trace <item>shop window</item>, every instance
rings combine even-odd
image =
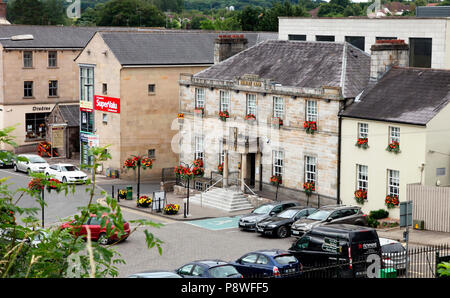
[[[45,118],[50,114],[48,113],[28,113],[25,115],[26,139],[27,140],[33,140],[44,139],[46,135]]]
[[[81,118],[81,128],[80,126],[81,131],[88,132],[93,132],[93,116],[92,112],[83,111],[82,110],[80,114]]]

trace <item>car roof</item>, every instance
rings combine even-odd
[[[75,165],[67,163],[57,163],[52,165],[65,166],[75,166]]]
[[[381,246],[386,245],[393,244],[397,244],[397,243],[401,244],[400,242],[395,240],[384,238],[379,238],[380,244]]]
[[[154,277],[156,278],[160,277],[162,278],[170,276],[179,277],[180,277],[179,275],[173,272],[169,271],[159,271],[153,270],[155,271],[148,271],[132,274],[130,276],[150,277]]]
[[[20,154],[17,156],[26,157],[41,157],[42,159],[42,157],[36,154]]]
[[[355,225],[347,224],[326,224],[328,225],[324,225],[318,226],[313,228],[314,231],[319,231],[336,233],[340,233],[359,232],[370,231],[374,231],[374,229],[369,227]]]
[[[315,209],[314,207],[302,206],[294,206],[286,209],[287,210],[293,210],[293,209],[297,210],[310,209],[314,208]]]
[[[320,207],[319,210],[335,210],[351,208],[355,208],[360,209],[360,207],[359,206],[347,205],[327,205]]]
[[[284,254],[290,254],[288,255],[292,254],[288,252],[288,251],[280,249],[267,249],[263,250],[260,250],[252,252],[253,253],[258,253],[273,257],[276,256]]]
[[[229,264],[229,263],[222,260],[198,260],[190,263],[201,264],[210,267],[212,267],[220,265],[225,265]]]

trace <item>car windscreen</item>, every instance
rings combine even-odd
[[[31,157],[27,157],[29,161],[29,162],[34,163],[45,163],[46,161],[42,158],[38,156],[29,156]]]
[[[385,253],[401,253],[405,251],[405,248],[399,243],[392,243],[390,244],[389,244],[382,246],[382,252]]]
[[[231,276],[240,274],[233,266],[229,265],[222,265],[224,266],[220,266],[214,267],[210,269],[209,270],[210,275],[215,278],[225,278]]]
[[[288,210],[290,209],[286,210],[278,214],[277,217],[286,218],[292,218],[297,214],[298,210]]]
[[[279,255],[281,256],[277,256],[274,258],[277,263],[283,265],[291,264],[293,263],[297,263],[297,259],[292,255]]]
[[[77,171],[78,169],[74,166],[61,166],[62,171],[70,171],[68,172],[73,171]]]
[[[315,212],[307,217],[307,219],[313,220],[317,220],[320,221],[325,219],[330,215],[331,211],[323,210],[319,210]]]
[[[252,213],[257,214],[268,214],[273,207],[272,205],[265,205],[261,206],[253,210]]]

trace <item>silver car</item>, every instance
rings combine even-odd
[[[385,238],[379,238],[380,243],[382,251],[382,257],[384,268],[391,268],[397,270],[399,274],[405,273],[406,268],[407,258],[406,254],[406,250],[400,242],[393,240]]]
[[[28,173],[32,172],[43,173],[48,166],[49,166],[47,162],[41,157],[39,155],[31,154],[20,154],[22,155],[18,155],[18,157],[22,157],[27,159],[29,161],[24,161],[18,160],[14,161],[14,171],[18,172],[19,171],[20,171]]]

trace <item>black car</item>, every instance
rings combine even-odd
[[[258,233],[266,234],[282,238],[286,237],[290,235],[290,229],[292,224],[296,221],[307,216],[316,211],[316,208],[300,206],[296,206],[288,209],[282,212],[275,216],[261,220],[256,225],[256,229]]]
[[[381,246],[376,230],[372,228],[346,224],[331,224],[329,225],[324,225],[313,228],[300,238],[296,240],[288,251],[296,257],[301,262],[304,267],[304,272],[309,270],[309,268],[324,268],[324,273],[331,273],[333,276],[325,275],[332,278],[339,271],[339,277],[367,277],[368,255],[377,255],[381,261],[382,253]],[[338,263],[340,268],[336,270]]]
[[[260,206],[256,208],[250,213],[242,216],[239,221],[239,227],[243,230],[255,230],[256,223],[266,218],[276,215],[281,212],[291,207],[297,206],[301,203],[294,201],[287,201],[285,202],[277,202],[265,204]]]
[[[219,260],[201,260],[189,263],[175,270],[175,273],[183,277],[192,278],[242,278],[242,275],[238,272],[234,266],[226,262]]]
[[[4,150],[0,150],[0,167],[12,167],[13,165],[13,155],[10,151]]]
[[[129,276],[127,277],[130,278],[182,278],[182,276],[170,271],[145,271],[147,272],[136,273]]]
[[[302,271],[302,265],[293,255],[286,251],[277,249],[271,249],[269,250],[260,250],[246,254],[234,262],[231,263],[244,277],[249,278],[280,277],[295,277],[300,275]]]

